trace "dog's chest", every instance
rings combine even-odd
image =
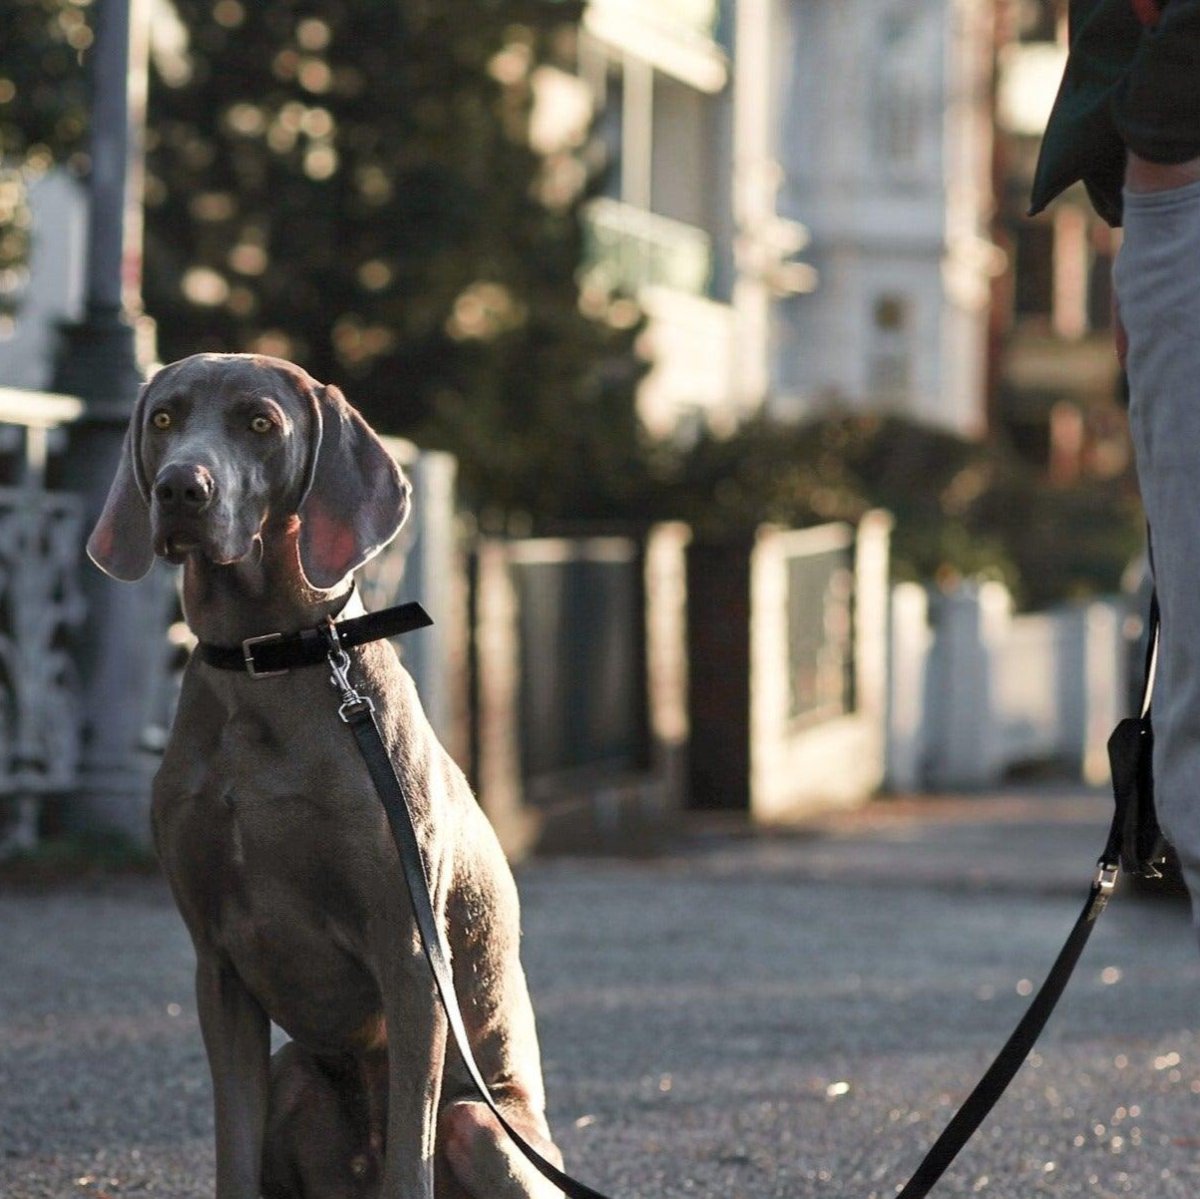
[[[281,885],[298,873],[306,876],[317,871],[339,875],[342,850],[364,844],[378,814],[365,802],[364,771],[343,728],[334,721],[327,736],[299,735],[284,717],[275,718],[253,709],[240,709],[184,746],[183,751],[165,761],[155,788],[155,824],[165,852],[182,849],[185,857],[194,859],[199,850],[210,868],[219,868],[225,894],[239,895],[266,884]]]
[[[339,696],[322,667],[260,682],[240,680],[215,692],[205,691],[203,675],[185,712],[180,706],[178,752],[166,773],[174,780],[166,803],[192,807],[222,835],[231,860],[248,862],[255,849],[272,857],[299,842],[300,848],[332,856],[338,848],[329,840],[376,852],[388,842],[382,807],[350,727],[339,716]],[[356,660],[355,675],[385,715],[384,723],[408,729],[413,721],[393,718],[399,707],[395,689],[378,683],[379,670]],[[420,796],[427,775],[426,760],[409,753],[410,738],[401,732],[395,752],[411,791]]]
[[[155,786],[155,828],[159,851],[186,920],[201,940],[229,957],[267,1009],[284,1025],[307,1025],[308,1016],[286,1011],[302,993],[314,1004],[336,1008],[346,992],[372,998],[376,990],[365,969],[365,930],[371,909],[370,880],[378,878],[378,805],[372,805],[352,745],[339,745],[342,726],[334,722],[329,738],[288,737],[286,723],[252,710],[240,710],[168,754]]]

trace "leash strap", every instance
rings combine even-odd
[[[1157,667],[1161,629],[1161,617],[1156,588],[1151,594],[1147,631],[1147,641],[1144,658],[1143,686],[1139,714],[1143,718],[1150,717],[1152,696]]]
[[[1088,899],[1048,975],[1008,1041],[923,1160],[897,1199],[924,1199],[999,1100],[1037,1040],[1061,996],[1081,956],[1097,920],[1112,893],[1120,869],[1127,822],[1135,817],[1137,801],[1136,788],[1120,776],[1117,762],[1113,760],[1114,816]],[[1149,716],[1159,647],[1160,615],[1156,591],[1151,597],[1139,716],[1145,722]]]
[[[373,704],[351,685],[346,674],[350,662],[340,640],[343,625],[330,623],[320,630],[333,673],[333,681],[343,694],[339,714],[350,729],[382,803],[395,842],[423,948],[456,1045],[476,1091],[518,1149],[532,1165],[570,1199],[607,1199],[603,1194],[567,1175],[527,1142],[499,1109],[476,1063],[455,992],[449,952],[440,923],[435,916],[427,872],[404,789],[399,780],[375,718]]]
[[[1047,977],[1011,1036],[975,1088],[929,1151],[899,1195],[899,1199],[923,1199],[937,1182],[1001,1097],[1027,1057],[1059,1000],[1077,964],[1097,920],[1107,903],[1116,880],[1116,867],[1102,864],[1083,909]]]

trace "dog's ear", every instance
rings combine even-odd
[[[150,570],[154,557],[147,488],[140,461],[140,432],[145,388],[135,406],[125,437],[119,463],[102,512],[87,542],[87,554],[101,570],[120,581],[133,582],[142,578]]]
[[[311,393],[313,406],[313,426],[307,489],[297,510],[301,520],[299,549],[301,569],[310,584],[319,589],[330,589],[379,551],[397,534],[408,514],[411,487],[380,440],[335,386],[326,386]]]

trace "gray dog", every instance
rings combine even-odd
[[[337,716],[337,697],[322,666],[259,680],[193,659],[185,672],[175,723],[153,790],[154,843],[196,950],[198,1010],[215,1097],[217,1199],[333,1199],[338,1196],[425,1199],[445,1198],[504,1199],[559,1193],[527,1167],[473,1091],[448,1037],[384,815],[364,765]],[[288,362],[262,356],[203,354],[158,371],[138,400],[108,501],[87,547],[96,564],[119,580],[137,580],[157,555],[182,567],[185,617],[200,641],[234,647],[247,638],[314,627],[326,617],[355,615],[352,572],[395,536],[407,514],[410,487],[376,436],[339,393]],[[516,888],[492,830],[423,714],[411,681],[386,641],[352,649],[352,679],[373,701],[392,761],[409,796],[474,1053],[506,1117],[553,1162],[562,1162],[548,1132],[534,1019],[518,954],[519,922]],[[294,1040],[270,1060],[270,1021]]]

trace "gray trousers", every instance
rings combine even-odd
[[[1162,829],[1178,852],[1192,899],[1194,919],[1200,931],[1200,183],[1151,193],[1124,192],[1125,235],[1113,273],[1119,306],[1129,340],[1127,367],[1131,393],[1130,419],[1140,488],[1150,526],[1155,579],[1162,615],[1159,662],[1153,699],[1155,798]]]

